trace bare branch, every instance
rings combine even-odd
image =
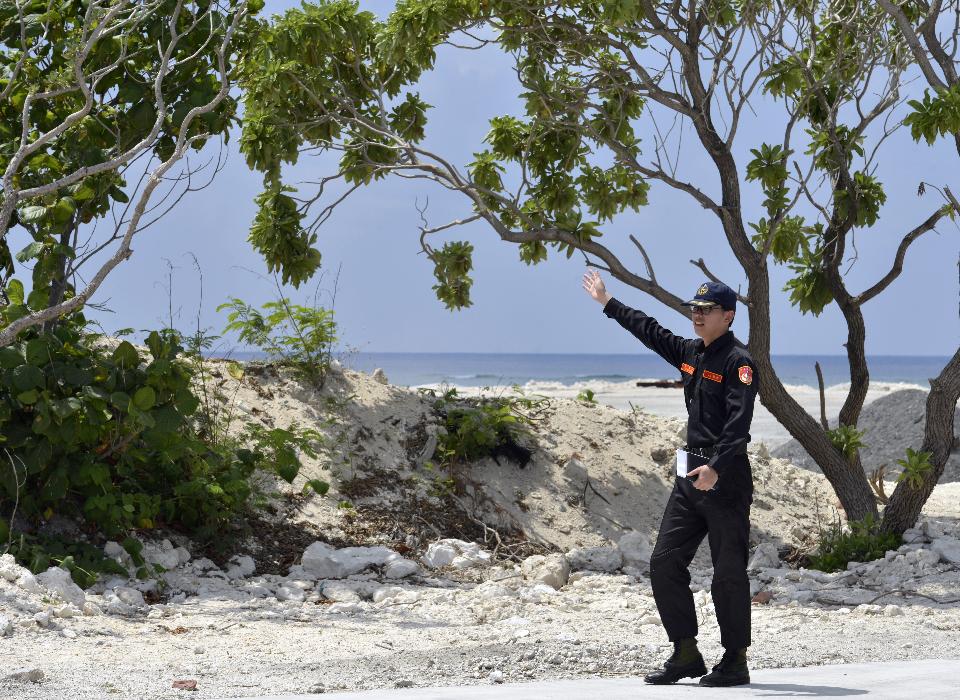
[[[632,242],[637,246],[644,260],[649,278],[653,283],[657,283],[656,277],[649,257],[646,251],[640,242],[631,234],[629,237]]]
[[[720,279],[709,270],[703,258],[688,261],[697,268],[698,268],[712,281],[724,284]],[[749,297],[741,295],[738,291],[736,296],[740,302],[749,307],[751,304]],[[731,285],[725,285],[729,287]]]
[[[877,4],[896,22],[898,28],[903,36],[924,76],[931,86],[941,88],[947,86],[934,70],[925,51],[921,45],[917,34],[902,9],[889,0],[877,0]]]
[[[829,431],[829,425],[826,413],[825,393],[823,373],[819,362],[815,362],[815,369],[818,380],[820,407],[821,424],[824,431]]]
[[[858,305],[862,305],[876,296],[889,286],[902,273],[905,256],[910,245],[926,232],[934,229],[938,221],[950,212],[950,205],[938,209],[922,223],[904,236],[899,245],[893,263],[889,272],[875,284],[857,296],[853,298],[853,302]],[[956,213],[960,213],[960,209],[955,209]]]

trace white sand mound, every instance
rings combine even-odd
[[[684,442],[684,424],[681,420],[552,397],[532,411],[532,458],[524,468],[503,458],[483,458],[461,470],[458,477],[464,488],[459,494],[445,495],[437,487],[438,474],[423,466],[432,456],[443,418],[434,410],[434,400],[413,390],[392,386],[365,374],[336,367],[322,392],[302,385],[287,374],[250,369],[240,382],[221,371],[219,391],[235,400],[239,410],[271,426],[286,427],[291,423],[318,428],[332,414],[336,421],[322,429],[334,446],[328,458],[308,461],[291,489],[298,492],[306,480],[320,477],[333,485],[327,497],[310,497],[288,516],[316,525],[326,536],[359,544],[401,544],[419,549],[428,539],[443,536],[462,538],[485,534],[477,519],[505,536],[513,532],[511,543],[524,539],[546,551],[613,543],[631,529],[654,539],[672,483],[673,455]],[[824,478],[771,457],[762,448],[751,452],[755,485],[752,542],[771,541],[783,546],[804,544],[815,531],[818,518],[825,526],[832,521],[835,498]],[[495,533],[487,531],[485,546],[496,546]],[[460,503],[466,508],[466,517],[453,517]],[[348,500],[355,508],[337,507]]]
[[[895,478],[902,470],[895,461],[905,458],[907,447],[918,451],[923,441],[927,391],[916,389],[905,389],[878,398],[864,407],[857,428],[866,431],[863,440],[867,445],[860,451],[863,468],[868,474],[881,465],[886,465],[885,475],[889,478]],[[820,469],[795,439],[771,451],[775,456],[790,460],[795,465],[819,473]],[[955,448],[947,462],[939,483],[960,481],[960,407],[955,412]],[[829,425],[834,426],[838,423],[835,417]]]

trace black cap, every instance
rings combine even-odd
[[[737,298],[735,292],[728,286],[720,282],[714,282],[710,281],[704,283],[699,287],[695,296],[692,300],[683,303],[684,306],[703,306],[712,304],[716,304],[725,310],[735,310]]]

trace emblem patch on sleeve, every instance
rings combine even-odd
[[[742,383],[749,386],[752,382],[753,371],[751,367],[747,366],[742,366],[738,368],[738,375],[739,379]]]

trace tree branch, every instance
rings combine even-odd
[[[723,284],[726,284],[710,271],[702,257],[698,259],[688,261],[694,266],[699,268],[711,281]],[[744,296],[737,292],[737,299],[746,306],[750,307],[751,303],[749,297]],[[731,285],[725,285],[729,287]]]
[[[889,272],[871,287],[852,299],[853,303],[861,305],[872,299],[883,291],[902,273],[905,256],[910,245],[926,232],[934,229],[938,221],[950,211],[950,206],[942,207],[937,210],[922,223],[904,236],[899,245],[893,263]]]

